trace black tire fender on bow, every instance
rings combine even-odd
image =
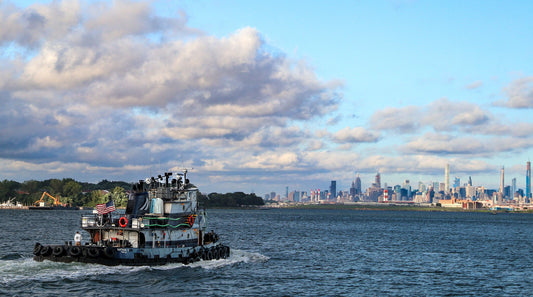
[[[52,248],[49,246],[44,246],[40,251],[41,256],[49,256],[52,252]]]
[[[87,255],[90,257],[96,258],[97,257],[100,255],[100,250],[98,248],[94,247],[90,247],[87,252]]]
[[[42,248],[42,245],[40,243],[36,243],[34,247],[33,254],[35,255],[39,255]]]
[[[111,247],[108,247],[104,249],[104,255],[109,258],[113,258],[115,254],[115,249]]]
[[[58,246],[54,247],[53,251],[53,255],[57,257],[62,256],[65,250],[63,246]]]
[[[73,257],[78,257],[81,253],[81,248],[77,246],[74,246],[69,249],[69,255]]]

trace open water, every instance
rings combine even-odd
[[[218,232],[222,241],[233,249],[230,259],[200,262],[191,265],[173,264],[157,267],[110,267],[92,264],[40,262],[32,261],[33,246],[36,241],[47,244],[71,241],[75,231],[80,230],[80,217],[83,211],[54,211],[0,210],[0,295],[13,296],[298,296],[533,296],[533,214],[503,214],[493,215],[486,213],[339,210],[312,210],[272,209],[268,210],[208,210],[210,228]]]

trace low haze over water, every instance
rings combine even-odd
[[[272,209],[268,210],[209,210],[210,229],[217,230],[223,242],[233,248],[230,259],[195,263],[191,265],[173,264],[160,267],[110,267],[77,263],[34,262],[31,258],[34,243],[60,243],[71,240],[76,230],[80,230],[80,211],[52,211],[0,210],[0,222],[2,226],[0,249],[0,295],[13,296],[144,296],[148,295],[171,296],[333,296],[522,296],[531,295],[533,266],[531,254],[533,238],[533,214],[502,214],[451,212],[325,210]]]

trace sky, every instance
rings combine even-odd
[[[261,196],[271,192],[327,190],[332,179],[337,181],[337,190],[347,190],[358,173],[365,188],[369,187],[378,171],[383,182],[390,186],[408,181],[416,188],[419,182],[444,182],[444,166],[450,163],[450,177],[459,177],[463,185],[471,175],[474,185],[497,189],[500,181],[500,169],[504,166],[506,186],[516,177],[518,188],[525,188],[525,172],[533,141],[533,1],[524,1],[278,1],[12,1],[0,0],[0,179],[20,181],[71,178],[85,182],[98,182],[104,179],[132,182],[168,171],[189,170],[189,179],[204,192],[254,192]]]

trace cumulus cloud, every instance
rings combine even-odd
[[[529,76],[515,80],[508,86],[504,88],[504,91],[507,96],[507,101],[501,102],[496,102],[495,105],[501,105],[512,108],[533,108],[533,76]]]
[[[353,123],[336,127],[349,118],[340,108],[343,98],[343,83],[338,80],[324,81],[305,60],[296,60],[282,52],[273,52],[261,32],[251,27],[243,27],[220,38],[190,26],[186,14],[180,11],[170,17],[163,17],[156,14],[149,1],[113,1],[54,1],[21,8],[6,1],[0,1],[0,98],[2,102],[0,132],[0,163],[5,178],[32,178],[63,177],[94,181],[104,178],[137,179],[140,171],[147,173],[187,166],[210,174],[202,183],[221,182],[249,184],[251,189],[254,183],[322,182],[335,175],[348,176],[357,168],[363,172],[417,172],[431,174],[441,173],[447,158],[457,158],[456,165],[468,170],[483,169],[486,164],[463,161],[461,157],[525,150],[532,145],[530,138],[531,124],[500,119],[480,105],[442,98],[421,106],[387,107],[375,112],[367,123],[360,123],[365,116],[352,117]],[[531,77],[513,82],[506,90],[509,107],[531,107]],[[508,135],[505,141],[495,142],[492,135]],[[482,82],[474,82],[466,88],[481,88]],[[460,137],[461,133],[471,133],[470,137]],[[220,190],[235,190],[229,186]],[[383,147],[374,146],[378,141]]]
[[[413,106],[399,108],[387,107],[381,110],[376,111],[372,116],[370,120],[371,125],[374,129],[383,130],[391,130],[400,132],[404,133],[413,132],[419,128],[420,124],[417,118],[423,115],[419,107]]]
[[[475,129],[479,130],[483,129],[495,119],[490,112],[475,104],[463,101],[457,102],[453,102],[446,98],[442,98],[429,103],[425,106],[408,106],[400,108],[395,108],[389,107],[376,111],[372,116],[370,120],[371,125],[374,129],[381,130],[389,130],[406,134],[418,132],[426,127],[430,127],[436,131],[462,131]]]
[[[38,46],[46,40],[56,40],[62,38],[72,30],[80,20],[80,7],[78,1],[71,1],[53,2],[47,5],[41,4],[35,4],[23,10],[6,1],[0,2],[0,22],[2,25],[0,28],[0,46],[14,42],[23,47],[33,48]]]
[[[486,124],[490,120],[491,116],[489,112],[481,109],[478,105],[467,102],[453,102],[446,98],[442,98],[429,104],[427,110],[424,114],[422,121],[424,124],[431,125],[436,131],[450,131],[462,128],[466,126],[478,126]]]
[[[367,130],[361,127],[356,127],[352,128],[346,127],[338,131],[332,135],[333,140],[337,143],[350,143],[371,142],[375,142],[379,140],[379,135],[373,132]]]
[[[466,84],[466,88],[470,90],[477,89],[483,86],[483,82],[481,81],[476,81],[471,83],[467,85]]]
[[[427,133],[427,134],[416,138],[406,144],[403,149],[408,152],[432,154],[478,154],[486,151],[484,144],[477,139],[467,138],[459,138],[444,134]]]
[[[0,114],[5,121],[0,126],[0,159],[52,164],[66,169],[72,163],[85,168],[77,172],[101,171],[118,172],[124,169],[124,164],[145,168],[151,163],[183,164],[211,170],[291,167],[298,161],[300,146],[320,147],[317,143],[310,141],[312,132],[303,130],[297,124],[330,114],[342,98],[340,82],[319,80],[312,67],[303,61],[294,60],[279,52],[271,53],[257,29],[244,27],[222,38],[214,37],[188,26],[186,13],[180,12],[174,17],[163,17],[156,15],[149,2],[120,0],[110,2],[58,1],[21,8],[7,2],[0,2],[0,46],[11,53],[0,56],[0,82],[3,107]]]
[[[484,157],[493,155],[502,152],[519,152],[527,149],[533,144],[533,140],[529,139],[508,137],[503,138],[471,136],[456,136],[448,134],[434,133],[427,133],[423,135],[415,137],[400,148],[400,150],[406,153],[421,154],[452,155],[460,156],[465,155],[473,157]]]

